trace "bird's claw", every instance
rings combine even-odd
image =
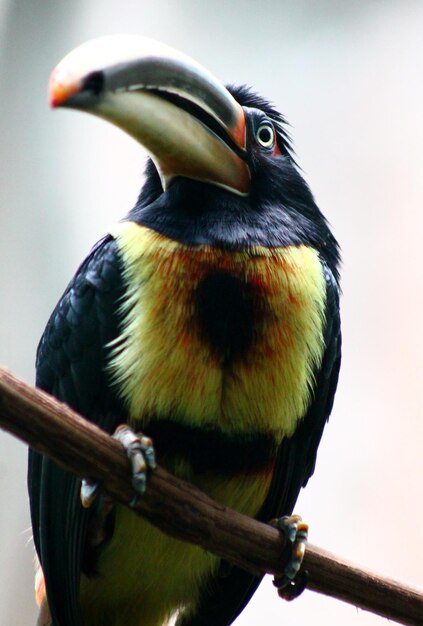
[[[147,483],[147,476],[148,470],[154,470],[156,466],[155,452],[152,440],[141,433],[136,433],[126,425],[121,425],[116,430],[113,437],[119,441],[123,446],[131,463],[132,473],[132,483],[135,493],[130,503],[130,507],[135,507],[144,494]]]
[[[129,505],[135,507],[144,494],[147,483],[147,476],[148,470],[154,470],[156,466],[155,452],[152,440],[141,433],[135,433],[131,428],[126,425],[119,425],[112,437],[120,442],[125,449],[128,457],[131,463],[132,477],[132,483],[135,493]],[[81,484],[80,495],[81,502],[84,508],[90,508],[98,497],[100,489],[100,483],[91,481],[88,479],[83,479]]]
[[[88,479],[83,479],[81,483],[80,494],[80,498],[83,508],[90,508],[96,500],[98,496],[100,488],[100,483],[96,482],[93,482]]]
[[[270,524],[283,532],[288,542],[290,549],[290,556],[288,562],[285,567],[283,575],[274,579],[273,584],[277,587],[279,596],[284,599],[289,601],[298,597],[304,590],[308,581],[308,571],[299,572],[301,567],[305,552],[306,545],[308,538],[308,525],[302,521],[301,517],[297,515],[291,516],[285,516],[270,522]]]

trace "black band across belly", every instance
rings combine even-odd
[[[144,430],[145,434],[152,438],[157,454],[158,461],[168,465],[178,458],[184,458],[190,463],[194,471],[202,473],[210,471],[221,473],[256,472],[262,471],[272,465],[276,456],[277,446],[273,436],[268,433],[238,433],[228,434],[216,429],[186,425],[168,419],[152,420]]]

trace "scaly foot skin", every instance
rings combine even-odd
[[[141,433],[135,433],[128,425],[120,425],[112,436],[121,443],[125,449],[128,457],[131,463],[132,473],[132,483],[135,493],[130,503],[130,507],[135,507],[143,496],[146,488],[148,470],[154,470],[156,467],[155,452],[152,440]],[[87,479],[82,480],[80,495],[81,501],[84,508],[90,508],[97,498],[100,486],[99,483],[94,483]]]
[[[132,485],[135,491],[134,496],[130,502],[130,506],[135,507],[145,493],[147,482],[147,476],[148,470],[154,470],[156,467],[155,453],[152,440],[141,433],[136,433],[126,425],[121,425],[116,430],[113,437],[121,443],[127,452],[127,455],[131,463],[132,471]]]
[[[283,532],[290,546],[291,552],[289,560],[284,570],[284,574],[278,578],[274,578],[273,584],[277,587],[279,596],[284,599],[290,601],[298,597],[304,590],[308,581],[308,571],[300,572],[303,559],[308,538],[308,525],[302,521],[301,517],[297,515],[291,516],[285,516],[270,522],[270,524]]]

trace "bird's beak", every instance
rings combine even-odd
[[[217,185],[239,194],[247,194],[250,186],[250,172],[244,159],[246,126],[243,109],[223,86],[205,69],[187,56],[169,47],[152,40],[136,36],[116,35],[93,40],[77,48],[67,55],[52,72],[49,87],[50,102],[53,107],[67,107],[86,111],[108,120],[127,132],[142,144],[150,154],[158,169],[165,191],[174,177],[181,176]]]

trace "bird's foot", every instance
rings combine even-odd
[[[81,483],[80,494],[80,498],[83,508],[90,508],[98,498],[100,488],[100,484],[97,482],[93,482],[88,479],[82,479]]]
[[[135,493],[129,505],[135,507],[144,494],[146,487],[148,470],[154,470],[156,466],[155,452],[152,440],[142,433],[135,433],[131,428],[126,425],[121,425],[116,430],[113,436],[122,444],[126,451],[131,464],[132,472],[132,483]]]
[[[305,551],[306,545],[308,538],[308,525],[302,521],[301,517],[296,514],[291,516],[285,516],[271,521],[270,524],[283,532],[287,540],[287,544],[289,551],[289,559],[285,567],[283,575],[280,577],[274,578],[273,583],[278,589],[278,595],[282,598],[289,601],[298,597],[304,590],[308,581],[308,571],[300,571]]]
[[[131,464],[132,474],[132,483],[135,493],[130,503],[130,507],[135,507],[144,494],[146,488],[148,471],[156,468],[155,452],[152,440],[148,437],[141,433],[135,433],[128,425],[120,425],[113,434],[113,438],[120,442],[126,451]],[[98,495],[100,487],[99,483],[91,481],[87,479],[83,479],[81,485],[80,496],[82,504],[85,508],[91,507]]]

